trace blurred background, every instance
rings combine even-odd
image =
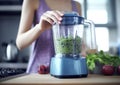
[[[82,12],[84,17],[91,20],[95,23],[96,39],[99,52],[101,50],[108,52],[112,53],[110,54],[120,55],[119,50],[120,45],[119,47],[120,40],[119,36],[120,28],[120,21],[119,17],[120,18],[119,14],[120,12],[119,10],[120,6],[119,8],[120,1],[118,0],[98,0],[100,1],[92,0],[79,0],[81,1],[77,0],[82,4]]]
[[[75,0],[77,1],[81,4],[82,8],[82,16],[93,21],[95,24],[96,38],[98,49],[98,50],[102,50],[106,52],[110,52],[112,54],[120,56],[120,18],[120,0]],[[9,68],[7,67],[15,68],[19,68],[26,69],[29,58],[30,52],[31,52],[30,49],[32,47],[29,47],[21,51],[17,51],[15,48],[15,46],[13,47],[16,51],[17,52],[15,56],[16,58],[13,57],[13,59],[7,58],[6,57],[6,47],[11,43],[14,45],[18,29],[20,19],[22,2],[24,0],[0,0],[0,65],[1,69],[3,67]]]

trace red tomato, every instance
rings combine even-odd
[[[49,72],[49,66],[41,65],[40,66],[38,72],[38,73],[43,74],[48,74]]]
[[[102,73],[105,75],[113,75],[114,73],[114,67],[110,65],[104,65],[102,68]]]

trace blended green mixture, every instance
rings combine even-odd
[[[81,45],[81,41],[80,37],[79,38],[77,35],[75,39],[71,37],[65,38],[61,38],[57,39],[56,43],[55,41],[56,53],[67,54],[74,54],[72,53],[76,54],[79,54],[81,50],[81,46],[79,45]]]

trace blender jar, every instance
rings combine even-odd
[[[63,18],[61,22],[61,24],[56,23],[56,24],[53,25],[53,33],[54,43],[55,53],[55,57],[77,57],[81,56],[81,53],[82,54],[86,54],[86,52],[87,48],[94,49],[96,49],[96,41],[95,36],[94,25],[91,21],[87,20],[82,17],[77,14],[79,13],[73,12],[68,12],[64,14],[62,18]],[[89,36],[91,37],[87,38],[86,37],[86,33],[87,35],[89,30]],[[84,56],[86,55],[82,55],[83,56]]]

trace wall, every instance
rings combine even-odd
[[[17,35],[18,27],[20,18],[20,14],[18,15],[19,14],[14,15],[16,14],[3,14],[5,15],[0,15],[0,60],[4,55],[5,57],[5,48],[4,48],[1,46],[3,42],[7,42],[8,44],[11,40],[15,40]],[[27,48],[22,51],[20,51],[19,56],[20,57],[26,56],[25,57],[27,56],[28,58],[29,54],[29,49]]]

